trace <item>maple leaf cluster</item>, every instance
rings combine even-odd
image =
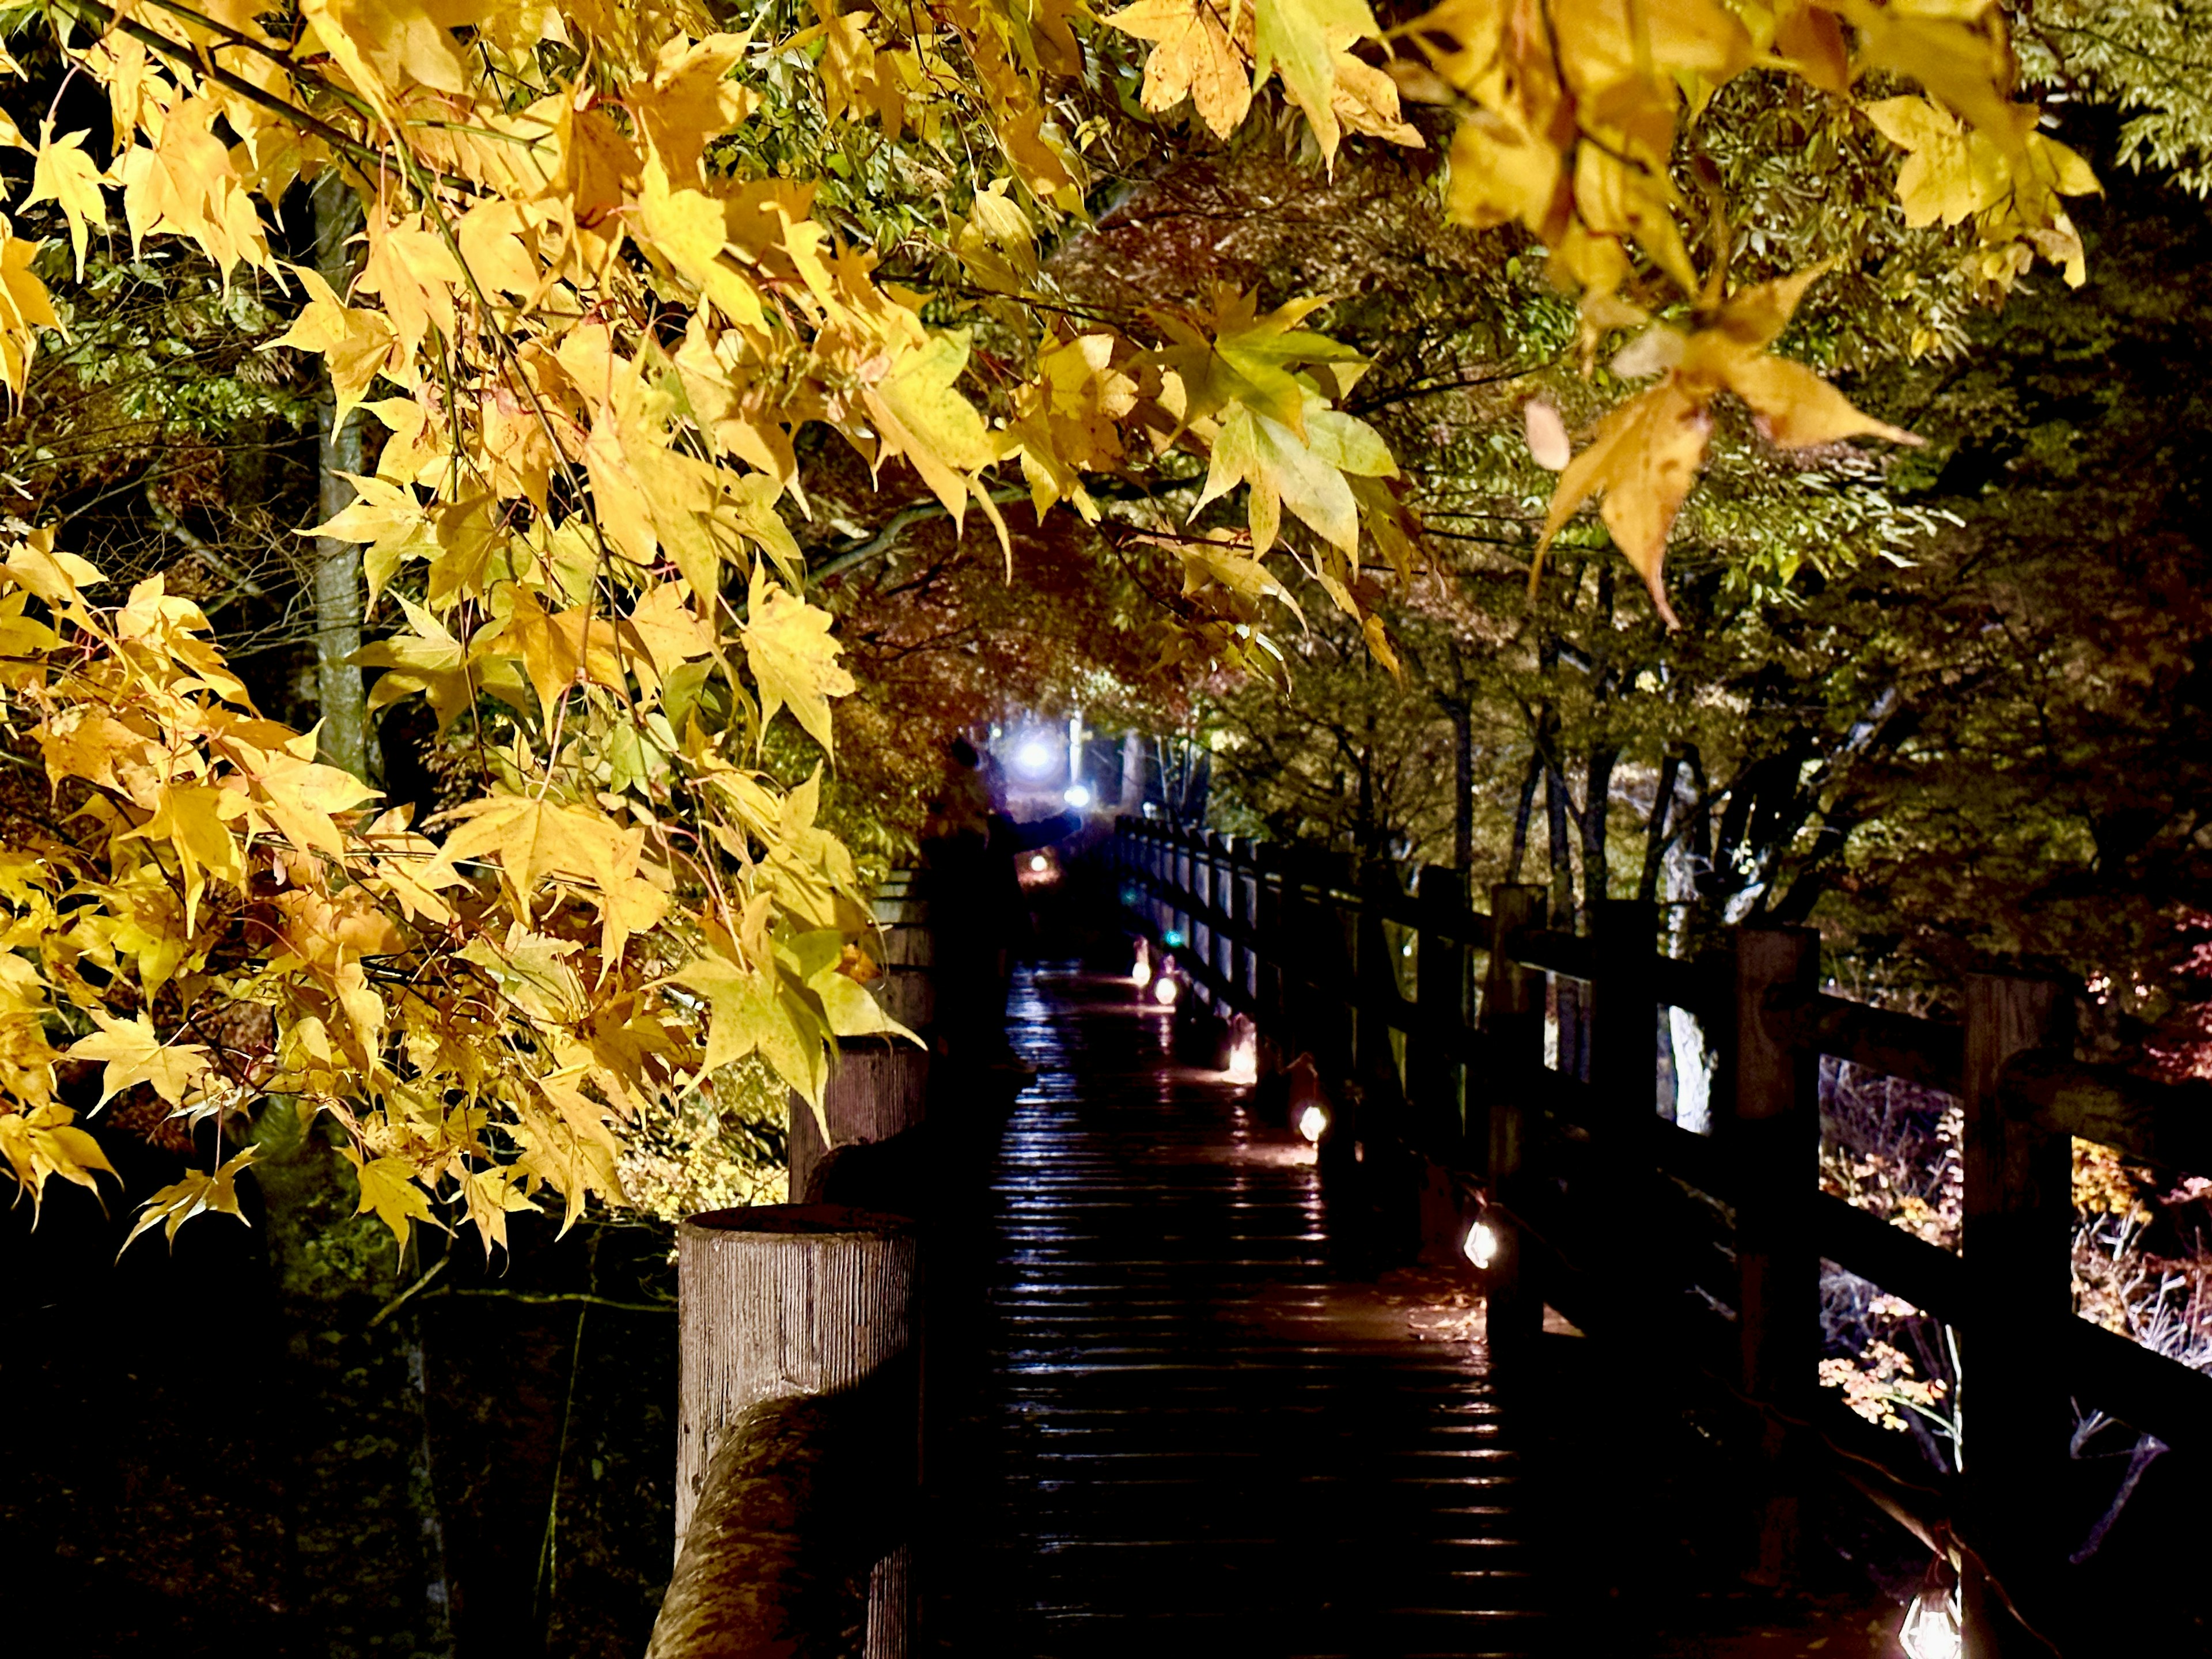
[[[1928,94],[1867,111],[1911,157],[1899,181],[1907,213],[1976,226],[2000,285],[2031,248],[2078,264],[2058,198],[2094,185],[2012,99],[2001,21],[1988,3],[1787,0],[1772,12],[1699,0],[1450,0],[1386,40],[1364,0],[1143,0],[1094,21],[1062,0],[954,0],[926,11],[820,7],[811,27],[728,33],[696,0],[506,7],[470,0],[310,0],[281,15],[241,0],[72,1],[58,49],[107,103],[110,131],[0,134],[37,157],[30,196],[59,210],[80,268],[93,234],[191,244],[221,271],[297,294],[285,347],[322,360],[340,424],[357,412],[382,432],[352,502],[311,533],[361,545],[369,596],[394,625],[363,653],[379,707],[411,697],[476,737],[483,793],[417,825],[252,708],[191,605],[153,580],[104,605],[93,568],[40,529],[15,540],[0,607],[8,716],[38,747],[70,827],[0,856],[12,954],[1,958],[0,1153],[23,1183],[94,1180],[98,1151],[52,1093],[57,1043],[191,1117],[281,1091],[343,1123],[368,1208],[404,1238],[445,1199],[495,1243],[514,1209],[615,1196],[621,1125],[755,1062],[817,1103],[838,1039],[896,1032],[865,990],[867,910],[851,853],[820,825],[820,781],[779,786],[763,757],[781,714],[834,758],[833,705],[855,689],[789,524],[810,510],[799,459],[805,428],[827,427],[878,472],[911,473],[957,529],[973,507],[1012,555],[994,471],[1018,469],[1034,509],[1101,517],[1100,480],[1128,484],[1134,526],[1181,555],[1201,648],[1255,666],[1261,607],[1290,597],[1268,556],[1293,556],[1389,662],[1390,642],[1358,597],[1365,564],[1409,569],[1417,552],[1384,439],[1344,406],[1365,365],[1307,321],[1322,301],[1219,290],[1206,306],[1097,316],[1054,302],[1038,241],[1084,223],[1097,130],[1079,99],[1128,40],[1151,46],[1130,106],[1230,134],[1276,78],[1322,161],[1352,136],[1418,148],[1400,93],[1460,106],[1449,198],[1462,219],[1525,225],[1583,295],[1589,337],[1632,325],[1662,384],[1611,415],[1561,478],[1552,529],[1590,497],[1655,591],[1668,526],[1702,459],[1706,404],[1723,389],[1751,404],[1783,445],[1891,431],[1770,351],[1808,277],[1730,295],[1723,256],[1697,270],[1670,167],[1700,100],[1747,70],[1794,74],[1843,98],[1867,70],[1916,77]],[[869,192],[944,205],[938,249],[998,332],[988,354],[950,306],[888,279],[856,204]],[[336,178],[362,214],[349,280],[289,262],[271,228],[295,184]],[[14,388],[55,313],[26,243],[0,216],[0,388]],[[147,1224],[228,1210],[240,1156],[160,1195]],[[266,1053],[204,1040],[195,1012],[227,998],[270,1010]]]

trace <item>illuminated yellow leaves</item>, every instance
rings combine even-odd
[[[1395,477],[1396,469],[1380,436],[1358,419],[1321,407],[1315,398],[1304,412],[1303,438],[1297,430],[1248,407],[1239,407],[1223,419],[1213,444],[1210,471],[1197,505],[1200,507],[1240,483],[1249,485],[1249,514],[1254,553],[1264,554],[1279,534],[1281,509],[1286,507],[1328,542],[1346,553],[1357,552],[1359,533],[1358,507],[1346,476]]]
[[[1243,123],[1253,100],[1253,78],[1249,58],[1231,33],[1231,19],[1246,9],[1243,0],[1139,0],[1138,3],[1106,14],[1102,21],[1133,37],[1155,43],[1155,50],[1147,56],[1140,97],[1144,107],[1157,113],[1172,110],[1188,96],[1196,114],[1217,137],[1225,138]]]
[[[253,1160],[257,1150],[250,1146],[221,1163],[214,1171],[204,1174],[196,1171],[161,1189],[149,1198],[125,1243],[125,1249],[156,1224],[162,1226],[166,1238],[172,1245],[178,1231],[185,1221],[199,1214],[210,1212],[227,1214],[243,1222],[235,1186],[236,1175]]]
[[[208,99],[191,97],[167,112],[153,143],[135,145],[122,155],[117,169],[123,186],[125,215],[136,252],[148,236],[170,233],[194,240],[225,275],[241,262],[263,269],[271,264],[258,210],[239,181],[225,143],[210,130],[222,109]]]
[[[78,280],[82,279],[89,230],[106,227],[106,210],[100,170],[82,148],[88,133],[80,130],[57,142],[49,122],[43,125],[28,201],[52,200],[62,209],[70,228]]]
[[[2075,152],[2034,131],[2039,112],[2033,105],[2006,106],[1998,133],[1965,125],[1927,98],[1898,97],[1865,105],[1863,111],[1883,137],[1909,154],[1899,169],[1896,189],[1908,225],[1973,223],[1985,250],[1980,274],[2002,288],[2027,264],[2026,245],[2063,267],[2069,284],[2078,286],[2087,278],[2081,240],[2059,202],[2061,197],[2097,193],[2101,188],[2091,169]]]
[[[1286,94],[1305,115],[1324,156],[1333,155],[1346,130],[1418,147],[1419,135],[1400,118],[1397,88],[1387,76],[1346,49],[1378,32],[1365,0],[1140,0],[1105,15],[1103,21],[1135,38],[1152,42],[1139,97],[1146,110],[1166,112],[1189,98],[1194,112],[1217,137],[1225,138],[1243,122],[1258,88],[1279,73]]]
[[[1702,462],[1713,423],[1709,404],[1724,389],[1750,406],[1769,441],[1784,448],[1802,448],[1869,434],[1899,442],[1917,442],[1912,434],[1858,412],[1840,392],[1802,366],[1770,355],[1767,349],[1786,325],[1808,286],[1820,274],[1817,269],[1742,291],[1687,336],[1662,324],[1617,359],[1616,369],[1628,374],[1664,370],[1661,383],[1612,411],[1599,423],[1588,446],[1565,465],[1551,503],[1537,560],[1570,517],[1594,495],[1603,495],[1600,514],[1620,549],[1645,580],[1662,617],[1676,625],[1663,588],[1663,559],[1668,532]]]
[[[46,289],[29,268],[37,246],[13,236],[6,216],[0,216],[0,386],[20,393],[33,347],[36,329],[58,326]]]
[[[355,1170],[358,1188],[357,1213],[374,1213],[392,1232],[398,1248],[404,1252],[410,1240],[412,1224],[434,1219],[427,1194],[415,1183],[415,1170],[404,1161],[389,1156],[364,1159],[348,1147],[344,1153]]]
[[[901,355],[887,373],[862,395],[877,426],[884,456],[903,456],[957,523],[974,486],[973,474],[998,458],[1000,449],[978,412],[955,385],[966,366],[969,349],[965,335],[933,334],[923,346]]]
[[[362,398],[379,375],[390,374],[404,381],[412,380],[409,355],[401,346],[392,321],[381,312],[348,307],[319,273],[307,267],[292,266],[288,268],[304,285],[311,298],[286,334],[270,343],[271,347],[285,346],[323,356],[329,371],[341,421]]]
[[[30,1111],[0,1114],[0,1157],[18,1182],[31,1190],[35,1202],[41,1199],[46,1181],[54,1176],[89,1189],[95,1188],[94,1172],[104,1172],[120,1180],[91,1133],[73,1127],[75,1115],[69,1109],[50,1103],[33,1107]]]
[[[104,1061],[100,1103],[137,1082],[149,1083],[164,1101],[174,1107],[183,1103],[187,1091],[210,1067],[209,1052],[204,1045],[163,1040],[143,1013],[132,1020],[117,1020],[96,1007],[91,1012],[100,1030],[75,1042],[67,1052],[70,1058]]]
[[[1255,15],[1254,82],[1261,84],[1271,71],[1279,70],[1288,94],[1305,113],[1326,155],[1335,150],[1340,133],[1335,114],[1337,59],[1343,48],[1378,32],[1365,0],[1253,0]]]
[[[832,620],[828,612],[809,605],[757,570],[751,586],[743,638],[746,658],[761,696],[763,728],[787,705],[800,725],[828,753],[833,746],[830,699],[851,694],[856,688],[851,675],[836,661],[841,647],[830,636]]]

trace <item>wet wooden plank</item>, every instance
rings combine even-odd
[[[1522,1472],[1510,1413],[1492,1395],[1477,1350],[1379,1330],[1372,1291],[1346,1286],[1332,1267],[1328,1216],[1310,1162],[1287,1136],[1257,1122],[1239,1089],[1171,1063],[1166,1021],[1110,982],[1040,973],[1017,988],[1014,1042],[1038,1074],[1013,1109],[993,1170],[984,1292],[976,1301],[975,1370],[950,1455],[933,1477],[930,1643],[937,1652],[1029,1658],[1158,1652],[1502,1659],[1542,1650],[1549,1581],[1528,1544],[1514,1498]]]

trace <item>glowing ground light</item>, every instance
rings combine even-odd
[[[1463,1243],[1463,1251],[1468,1260],[1478,1269],[1487,1269],[1496,1261],[1501,1242],[1497,1231],[1488,1222],[1477,1220],[1470,1226]]]
[[[1258,1077],[1257,1069],[1256,1042],[1249,1037],[1237,1041],[1231,1048],[1229,1063],[1225,1074],[1228,1081],[1239,1085],[1256,1084]]]
[[[1329,1124],[1329,1117],[1326,1109],[1317,1103],[1309,1103],[1299,1115],[1297,1127],[1301,1136],[1310,1143],[1317,1144],[1326,1133]]]
[[[1909,1659],[1960,1659],[1965,1650],[1957,1588],[1925,1583],[1909,1605],[1899,1637],[1899,1644]]]
[[[1044,873],[1049,867],[1049,859],[1042,853],[1032,855],[1029,866],[1032,873]]]
[[[1176,1001],[1180,989],[1178,982],[1171,977],[1162,977],[1152,986],[1152,992],[1155,1000],[1163,1006],[1170,1006]]]
[[[1092,800],[1091,792],[1086,786],[1078,783],[1069,787],[1064,793],[1064,801],[1069,808],[1079,811],[1089,807]]]

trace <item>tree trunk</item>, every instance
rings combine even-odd
[[[362,551],[356,543],[324,536],[316,539],[312,584],[316,651],[316,683],[321,723],[319,737],[319,759],[370,781],[373,766],[362,675],[352,659],[361,648],[363,603]],[[362,225],[359,201],[337,167],[325,168],[313,187],[317,266],[323,277],[343,297],[351,287],[354,261],[349,240]],[[334,396],[319,405],[319,520],[332,519],[355,500],[354,488],[341,474],[363,471],[365,451],[357,411],[339,424]]]
[[[1611,779],[1620,752],[1616,745],[1601,744],[1593,746],[1587,757],[1585,799],[1580,823],[1583,858],[1584,905],[1591,907],[1607,897],[1609,883],[1607,857]]]
[[[1535,793],[1544,773],[1541,744],[1534,745],[1519,793],[1508,862],[1506,884],[1519,884],[1528,848]]]
[[[1135,817],[1140,815],[1146,795],[1146,761],[1142,737],[1133,730],[1123,738],[1118,811],[1123,815]]]
[[[1657,886],[1668,837],[1668,826],[1682,763],[1680,751],[1670,746],[1663,758],[1647,830],[1644,862],[1635,896],[1649,902],[1657,897]]]
[[[1473,800],[1474,784],[1471,707],[1463,701],[1445,705],[1454,729],[1455,786],[1453,860],[1455,867],[1465,873],[1471,870],[1474,853],[1474,822]]]

